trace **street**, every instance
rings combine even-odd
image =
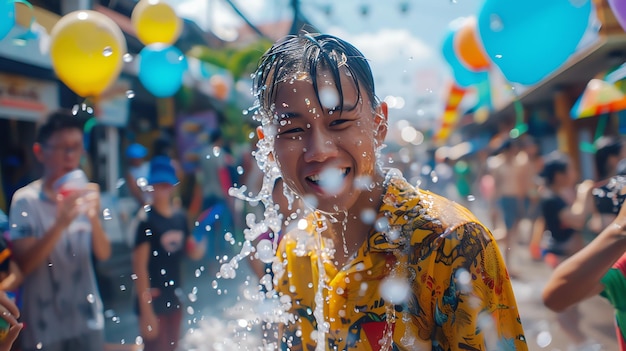
[[[256,286],[248,265],[243,261],[234,280],[215,279],[215,273],[219,268],[215,260],[207,259],[198,262],[185,262],[183,286],[183,299],[186,305],[181,348],[185,350],[212,351],[240,349],[256,350],[259,343],[258,325],[250,325],[246,323],[246,314],[254,304],[243,297],[250,295],[244,290]],[[541,291],[552,270],[543,262],[534,261],[530,256],[527,245],[518,243],[514,250],[512,265],[518,275],[512,282],[530,350],[568,351],[569,340],[560,329],[556,319],[556,314],[544,307],[541,298]],[[105,286],[101,286],[105,302],[106,335],[109,345],[108,351],[125,350],[139,350],[136,344],[139,343],[137,319],[133,311],[133,285],[130,276],[130,250],[127,245],[115,245],[117,252],[113,255],[127,261],[116,264],[126,271],[109,272],[111,276],[117,276]],[[588,333],[588,337],[603,346],[596,350],[617,350],[612,308],[602,297],[594,297],[581,303],[579,307],[583,317],[581,329]],[[471,207],[477,207],[476,214],[482,220],[484,214],[478,205]]]

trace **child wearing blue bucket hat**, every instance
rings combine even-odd
[[[152,199],[150,209],[147,213],[145,220],[139,223],[136,233],[133,254],[133,271],[136,276],[135,284],[137,293],[136,310],[138,314],[141,334],[144,340],[146,350],[176,349],[176,344],[180,338],[180,329],[183,313],[183,306],[176,292],[181,286],[181,269],[182,259],[186,255],[195,260],[202,258],[206,248],[206,240],[196,241],[190,234],[187,221],[187,215],[173,205],[172,198],[174,188],[179,182],[170,158],[166,156],[155,156],[150,163],[150,171],[147,181],[152,188],[151,194]]]

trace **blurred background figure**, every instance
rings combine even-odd
[[[151,159],[148,183],[153,189],[151,209],[137,228],[133,253],[133,271],[136,276],[137,304],[136,308],[139,316],[140,332],[144,339],[145,351],[175,351],[179,340],[183,313],[182,301],[179,297],[182,280],[181,264],[185,255],[197,260],[203,256],[206,246],[206,237],[197,242],[190,234],[186,212],[173,206],[172,200],[174,188],[179,182],[170,158],[159,154]]]
[[[22,350],[83,350],[102,351],[104,344],[104,323],[103,306],[95,277],[94,260],[103,261],[111,256],[111,245],[102,225],[100,205],[100,190],[98,184],[88,182],[85,175],[79,168],[84,149],[83,129],[84,119],[63,110],[51,114],[38,129],[33,151],[37,159],[43,166],[43,174],[41,178],[16,191],[10,211],[10,235],[15,259],[25,277],[21,292],[23,321],[28,327],[23,331],[21,339]],[[82,175],[80,183],[74,178],[67,178],[68,173]],[[68,179],[58,187],[59,179]]]
[[[149,152],[144,146],[138,143],[133,143],[127,147],[126,152],[127,164],[126,181],[130,194],[137,202],[138,206],[142,206],[145,202],[144,193],[144,189],[147,184],[147,179],[149,172],[149,162],[145,159]]]
[[[232,165],[232,157],[225,145],[221,132],[218,127],[210,133],[208,142],[200,153],[199,167],[196,176],[196,183],[192,203],[200,203],[199,213],[190,212],[190,217],[197,219],[198,225],[194,230],[204,231],[209,238],[208,254],[214,257],[233,251],[227,246],[228,241],[223,238],[228,233],[234,236],[234,198],[228,195],[228,191],[233,183],[231,171]]]
[[[545,261],[550,267],[555,268],[560,265],[563,261],[581,249],[584,245],[581,233],[588,219],[588,211],[585,207],[587,194],[592,184],[591,182],[582,182],[576,190],[577,175],[567,159],[561,153],[552,153],[546,157],[544,167],[540,175],[545,179],[545,188],[542,188],[540,206],[545,225],[544,239]],[[580,327],[580,314],[578,307],[574,305],[559,312],[557,319],[561,328],[571,339],[572,343],[581,350],[594,344],[587,337]]]
[[[493,175],[496,202],[500,210],[501,218],[505,231],[502,235],[495,234],[496,238],[505,257],[505,263],[510,270],[509,274],[514,277],[517,275],[512,265],[514,243],[519,239],[519,224],[526,212],[526,201],[528,192],[529,184],[527,171],[528,165],[525,160],[521,160],[518,156],[520,149],[515,139],[508,138],[495,150],[495,156],[489,159],[489,173]]]

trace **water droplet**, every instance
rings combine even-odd
[[[491,14],[490,19],[490,29],[495,32],[498,32],[503,30],[503,24],[502,20],[500,16],[496,14]]]
[[[148,236],[152,236],[152,232],[151,229],[146,229],[145,231],[145,235]]]
[[[123,61],[127,63],[128,63],[132,62],[134,58],[133,57],[130,53],[127,53],[123,55]]]
[[[243,175],[244,171],[244,170],[242,166],[237,166],[236,171],[237,169],[237,173],[240,175]]]
[[[373,224],[375,220],[377,215],[376,211],[370,208],[366,208],[368,209],[365,209],[361,212],[360,217],[361,221],[366,224]]]
[[[319,92],[319,96],[322,107],[329,109],[334,108],[338,106],[340,100],[338,95],[337,90],[331,87],[322,87]]]
[[[28,215],[29,214],[25,211],[21,212],[21,214],[23,217],[27,217]]]
[[[404,279],[390,277],[384,279],[381,283],[379,290],[381,297],[386,300],[395,305],[403,303],[409,295],[410,289],[408,282]]]
[[[542,348],[546,348],[547,347],[551,344],[552,340],[552,336],[550,332],[548,331],[542,331],[537,334],[536,341],[537,345]]]
[[[108,57],[112,55],[113,53],[113,49],[109,46],[108,46],[104,48],[103,52],[103,56]]]
[[[332,167],[328,167],[323,170],[319,175],[319,184],[323,191],[329,194],[334,195],[339,193],[343,187],[344,183],[344,170],[337,168]]]
[[[109,208],[105,208],[103,211],[103,219],[106,220],[110,220],[112,219],[111,210]]]
[[[72,115],[76,116],[78,113],[80,108],[78,104],[74,104],[76,105],[73,105],[72,110]]]
[[[126,97],[129,99],[133,99],[135,97],[135,93],[134,90],[127,90],[125,93]]]
[[[120,284],[120,291],[126,291],[126,286],[122,284],[121,286]]]
[[[88,294],[86,297],[87,301],[90,303],[94,303],[95,301],[95,296],[92,294]]]

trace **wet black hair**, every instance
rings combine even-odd
[[[553,185],[555,178],[558,173],[565,173],[568,167],[569,163],[565,157],[559,153],[554,153],[546,156],[545,158],[543,170],[540,172],[540,176],[545,179],[546,185]]]
[[[320,71],[327,70],[330,74],[339,94],[339,106],[342,110],[344,106],[344,99],[342,87],[340,83],[341,69],[345,68],[349,72],[358,93],[358,98],[362,98],[362,91],[366,93],[374,109],[380,103],[376,96],[373,76],[369,63],[362,53],[351,44],[337,37],[326,34],[312,34],[301,32],[300,34],[288,36],[277,42],[261,57],[258,67],[253,77],[253,90],[259,101],[262,112],[270,112],[276,96],[279,83],[295,78],[297,73],[307,73],[312,81],[313,88],[320,105],[318,78]]]
[[[40,144],[46,144],[53,134],[61,130],[70,129],[78,129],[82,133],[84,125],[87,119],[82,113],[74,114],[69,110],[58,110],[49,114],[46,118],[43,124],[38,127],[35,141]]]
[[[616,137],[605,136],[600,138],[594,143],[595,145],[596,151],[594,155],[594,160],[596,168],[597,175],[599,179],[604,179],[610,176],[610,171],[607,164],[609,157],[614,156],[620,157],[623,144],[622,140]]]

